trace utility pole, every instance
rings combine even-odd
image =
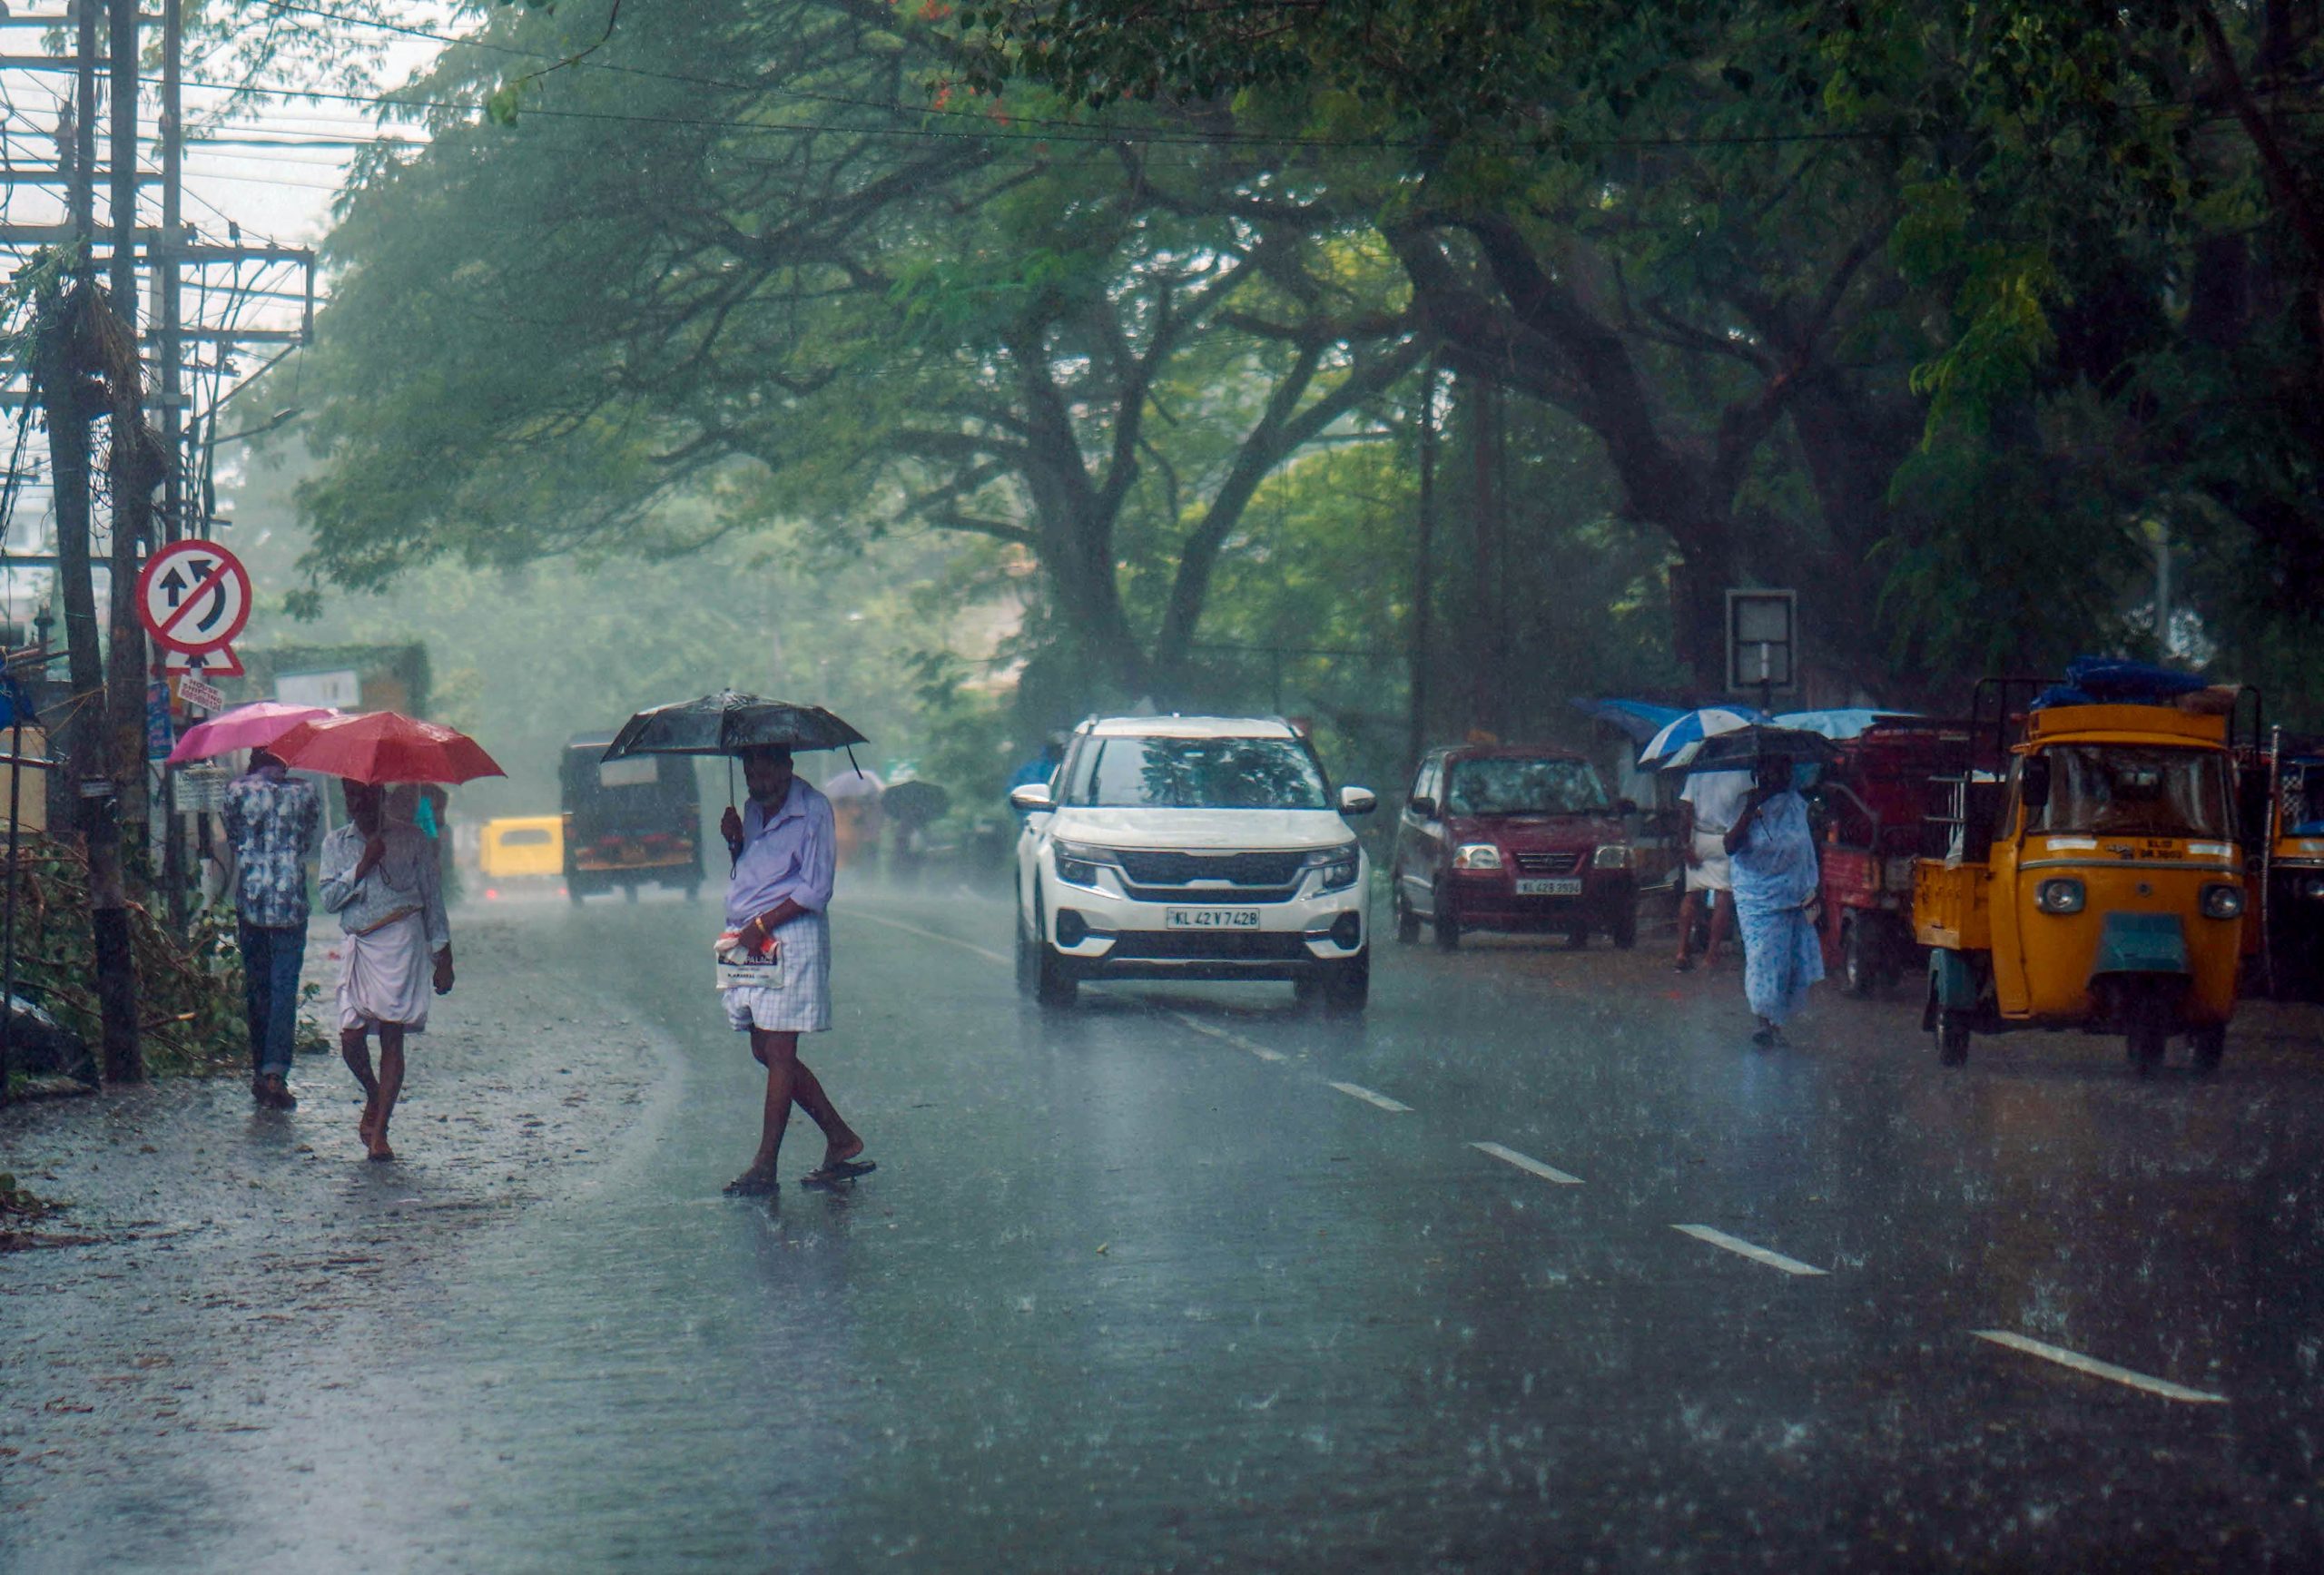
[[[83,802],[98,989],[103,1025],[103,1072],[109,1081],[141,1082],[144,1076],[136,1015],[137,996],[124,869],[123,822],[144,829],[146,651],[135,600],[139,546],[150,530],[153,468],[143,413],[142,358],[136,353],[138,24],[135,0],[109,0],[112,253],[108,292],[112,312],[130,342],[107,369],[112,390],[110,466],[112,530],[104,739],[98,753],[99,776],[110,779],[111,791]]]
[[[1430,667],[1433,660],[1436,509],[1435,478],[1438,448],[1437,394],[1443,352],[1433,351],[1424,368],[1418,441],[1418,488],[1409,651],[1407,779],[1414,771],[1426,746],[1430,705]]]
[[[182,0],[165,0],[162,11],[163,41],[161,125],[163,181],[162,229],[151,260],[155,280],[159,405],[164,461],[162,540],[173,543],[184,534],[186,468],[182,432],[182,339],[179,259],[184,238],[182,210]],[[186,852],[183,828],[177,812],[174,773],[164,769],[161,784],[163,827],[163,876],[167,910],[174,930],[183,935],[187,920]]]
[[[1469,624],[1472,633],[1471,725],[1498,738],[1505,725],[1501,699],[1505,691],[1507,654],[1501,586],[1504,541],[1501,467],[1499,462],[1500,399],[1498,389],[1482,379],[1472,379],[1467,409],[1472,533],[1472,579]]]

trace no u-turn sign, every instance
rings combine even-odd
[[[140,618],[154,642],[169,650],[200,655],[227,646],[241,631],[251,614],[251,590],[247,571],[235,556],[222,546],[206,540],[186,540],[169,545],[153,555],[141,573],[137,587]]]

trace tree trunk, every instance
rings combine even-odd
[[[50,444],[61,586],[70,679],[78,702],[72,714],[66,742],[68,789],[88,864],[95,982],[101,1019],[103,1072],[110,1082],[141,1082],[144,1075],[138,1030],[134,967],[120,852],[120,822],[104,707],[99,703],[106,689],[90,556],[90,399],[95,388],[77,353],[79,319],[89,310],[84,282],[41,302],[36,353]]]

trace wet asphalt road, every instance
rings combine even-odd
[[[808,1055],[882,1167],[848,1191],[744,1203],[717,1194],[750,1152],[759,1077],[708,990],[707,908],[507,903],[470,921],[497,949],[490,979],[471,964],[418,1070],[393,1176],[359,1164],[331,1068],[301,1064],[308,1100],[287,1131],[256,1124],[215,1093],[154,1114],[153,1165],[204,1172],[309,1145],[212,1206],[157,1283],[153,1237],[0,1259],[0,1566],[11,1570],[1141,1568],[2008,1569],[2323,1568],[2324,1050],[2313,1016],[2267,1008],[2246,1015],[2218,1078],[2131,1079],[2116,1041],[2062,1035],[1983,1041],[1965,1073],[1940,1069],[1908,1004],[1821,1000],[1780,1054],[1750,1051],[1736,974],[1673,976],[1653,938],[1631,956],[1486,940],[1454,955],[1384,947],[1371,1013],[1351,1023],[1305,1015],[1282,987],[1096,988],[1072,1013],[1038,1014],[1014,997],[1001,904],[871,891],[844,899],[836,924],[839,1023]],[[90,1117],[18,1112],[0,1134],[84,1204],[74,1223],[133,1225],[62,1124]],[[271,1234],[301,1242],[304,1297],[240,1294]],[[106,1383],[151,1357],[185,1393],[151,1420]],[[801,1117],[783,1170],[807,1170],[821,1147]],[[1979,1334],[2112,1365],[2095,1374]],[[227,1291],[178,1284],[199,1252]]]

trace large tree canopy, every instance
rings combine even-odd
[[[330,242],[342,272],[323,330],[325,472],[302,495],[317,532],[312,568],[343,583],[367,585],[438,551],[505,563],[573,546],[680,548],[663,506],[681,493],[715,500],[715,532],[786,517],[857,532],[917,526],[994,536],[1024,548],[1054,587],[1059,622],[1118,691],[1168,690],[1180,680],[1216,566],[1259,483],[1295,452],[1390,391],[1420,357],[1392,261],[1370,231],[1169,207],[1108,140],[1010,134],[986,118],[917,113],[940,40],[877,4],[756,0],[750,5],[625,8],[619,70],[570,70],[520,100],[513,123],[446,123],[424,153],[371,167]],[[1177,148],[1177,172],[1198,185],[1247,180],[1237,149]],[[469,91],[503,67],[490,54],[453,51],[429,89],[438,98]],[[522,38],[548,21],[502,17],[496,33]]]
[[[1873,6],[1829,0],[1706,0],[1669,6],[1421,0],[993,0],[961,14],[970,84],[1039,79],[1094,107],[1131,98],[1370,146],[1375,183],[1336,194],[1374,215],[1411,271],[1417,312],[1471,367],[1563,408],[1601,438],[1631,515],[1665,529],[1679,550],[1679,640],[1700,668],[1718,583],[1739,570],[1805,579],[1831,657],[1874,653],[1907,672],[2041,657],[2063,642],[2124,638],[2127,586],[2158,528],[2191,547],[2212,621],[2305,641],[2324,527],[2315,502],[2320,418],[2319,7],[2309,3]]]

